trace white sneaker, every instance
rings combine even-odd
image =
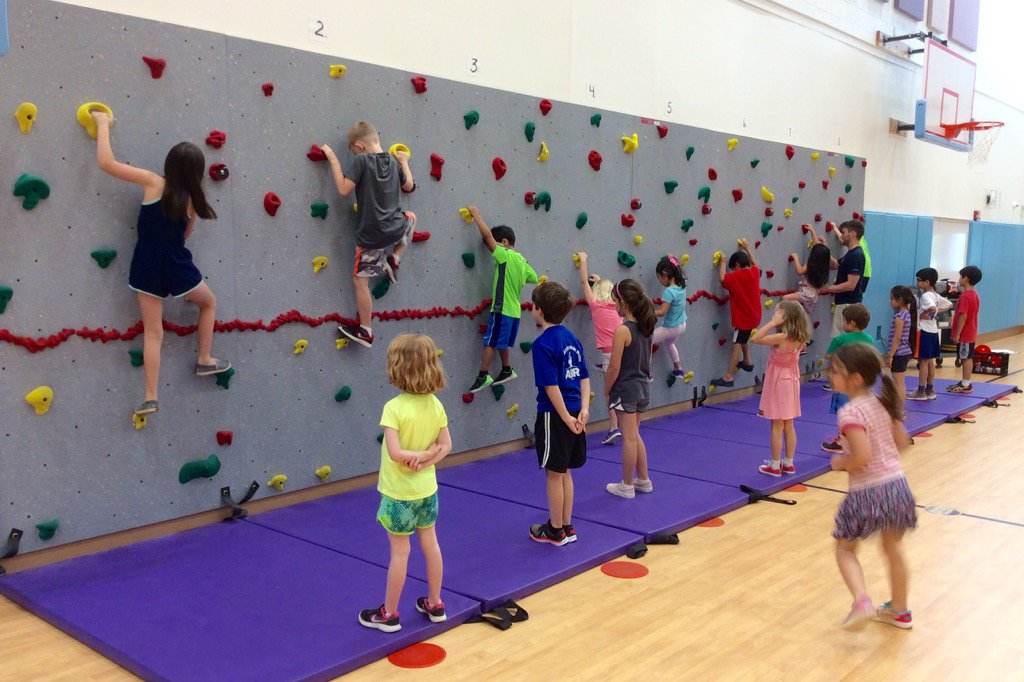
[[[608,483],[605,490],[611,494],[627,499],[633,499],[635,496],[635,489],[633,485],[626,484],[622,482]]]
[[[633,485],[635,492],[642,493],[653,493],[653,482],[649,479],[642,479],[636,478]]]

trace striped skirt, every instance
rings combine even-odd
[[[916,527],[917,522],[916,503],[905,477],[901,476],[875,486],[849,492],[836,513],[832,537],[850,540],[865,539],[875,532],[890,530],[902,531]]]

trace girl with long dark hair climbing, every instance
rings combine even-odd
[[[228,361],[215,359],[210,355],[216,312],[216,298],[193,263],[191,252],[183,245],[194,229],[197,218],[211,220],[217,218],[201,187],[206,166],[203,152],[191,142],[182,142],[172,147],[166,156],[163,176],[115,160],[110,141],[111,116],[103,111],[91,111],[97,130],[97,164],[100,169],[118,179],[142,186],[144,191],[138,222],[138,235],[130,268],[129,285],[136,293],[144,330],[143,354],[145,378],[145,399],[135,411],[135,415],[145,415],[159,411],[158,388],[161,348],[163,337],[163,299],[168,296],[184,299],[198,306],[198,356],[194,371],[198,377],[222,373],[232,368]]]

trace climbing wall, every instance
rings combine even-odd
[[[0,150],[0,284],[14,291],[0,322],[0,530],[24,528],[23,552],[216,508],[220,486],[230,485],[237,496],[254,479],[262,485],[256,497],[281,494],[267,482],[283,473],[284,492],[321,484],[314,471],[329,464],[332,480],[373,472],[379,460],[378,415],[395,390],[386,384],[385,345],[399,332],[429,333],[443,351],[450,386],[443,393],[457,452],[514,439],[534,417],[531,356],[515,348],[512,361],[521,376],[498,400],[486,390],[467,405],[461,398],[477,370],[492,274],[487,250],[457,210],[475,202],[491,225],[511,224],[520,250],[541,274],[581,291],[572,253],[587,250],[592,271],[613,279],[636,277],[656,296],[655,263],[665,252],[688,256],[688,329],[678,344],[692,381],[666,385],[670,364],[664,350],[654,355],[653,406],[689,400],[726,368],[730,317],[711,261],[715,251],[732,252],[740,236],[757,242],[765,292],[791,291],[797,283],[787,254],[807,251],[802,222],[824,228],[862,211],[864,170],[860,159],[771,143],[723,134],[556,102],[545,116],[537,98],[426,77],[427,91],[417,94],[407,72],[64,5],[20,0],[11,3],[12,50],[2,58]],[[137,306],[126,284],[141,193],[95,168],[95,144],[74,119],[80,104],[101,101],[114,109],[113,147],[119,159],[158,171],[168,148],[183,139],[202,145],[209,164],[224,163],[231,176],[205,185],[219,218],[200,224],[188,245],[219,302],[214,354],[231,360],[237,371],[226,388],[193,375],[195,310],[183,301],[167,302],[159,412],[136,430],[130,412],[142,397],[142,369],[131,366],[129,350],[142,348]],[[347,127],[361,117],[376,123],[385,144],[408,144],[418,190],[403,199],[430,237],[407,250],[399,283],[373,305],[388,318],[375,323],[378,348],[335,347],[337,320],[355,316],[351,279],[355,224],[354,199],[337,196],[326,164],[306,158],[311,145],[327,142],[344,155]],[[24,172],[47,180],[51,193],[30,211],[10,191]],[[178,483],[181,465],[214,453],[222,464],[216,476]],[[566,320],[594,359],[591,317],[582,305]],[[804,366],[812,370],[825,349],[828,302],[813,315],[822,324]],[[52,408],[38,415],[24,397],[39,385],[53,388]],[[31,131],[24,135],[12,113],[25,101],[39,108]],[[737,386],[748,386],[764,371],[766,352],[754,350],[755,373],[739,375]],[[104,270],[89,256],[96,249],[117,249],[117,258]],[[59,518],[56,536],[43,542],[33,525]],[[550,211],[525,202],[528,192],[551,195]],[[153,78],[143,55],[167,61],[160,79]],[[202,144],[213,129],[227,134],[220,150]],[[283,202],[275,217],[263,210],[268,191]],[[430,176],[432,154],[445,158],[439,180]],[[519,340],[537,336],[526,312]],[[627,155],[621,138],[636,133],[639,146]],[[311,216],[312,203],[328,204],[326,220]],[[616,262],[620,250],[637,258],[631,269]],[[499,181],[491,167],[496,156],[508,167]],[[330,265],[315,275],[312,259],[326,256]],[[219,430],[233,431],[231,445],[217,445]],[[710,213],[703,213],[700,188],[708,186]],[[331,64],[347,65],[344,77],[330,78]],[[480,117],[468,130],[463,116],[473,109]],[[345,385],[353,391],[349,401],[334,400]],[[592,150],[601,155],[600,171],[588,163]],[[299,339],[309,341],[304,354],[292,353]],[[593,406],[595,420],[606,416],[599,400]],[[475,254],[475,267],[464,265],[464,253]],[[551,155],[538,162],[542,141]]]

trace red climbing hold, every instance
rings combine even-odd
[[[774,214],[773,208],[769,206],[764,209],[764,215],[767,217],[772,217]]]
[[[221,163],[215,163],[210,166],[209,170],[209,174],[212,180],[219,182],[225,180],[229,177],[229,171],[225,164]]]
[[[233,436],[233,432],[228,430],[222,430],[216,432],[216,440],[219,445],[223,446],[227,446],[232,444]]]
[[[666,138],[668,131],[668,127],[664,125],[657,125],[656,128],[659,134],[659,138]]]
[[[821,222],[822,218],[822,214],[817,212],[814,216],[814,222]]]
[[[734,199],[734,202],[738,202],[742,200],[743,196],[743,190],[738,188],[732,190],[732,195]]]
[[[826,180],[822,180],[822,188],[827,191],[829,184],[829,180],[825,179]]]
[[[588,161],[593,170],[598,171],[600,170],[601,164],[603,159],[601,154],[595,150],[591,150],[588,156]]]
[[[845,197],[839,195],[837,203],[839,206],[843,206],[845,203]]]
[[[166,61],[161,58],[155,58],[146,56],[142,56],[142,60],[147,64],[151,72],[152,79],[160,79],[166,66]]]
[[[794,262],[794,257],[791,253],[788,258],[788,262]]]
[[[856,220],[860,220],[862,219],[860,215],[856,210],[852,214],[852,218]]]
[[[806,183],[803,181],[799,181],[798,186],[801,190],[802,189],[806,187]]]
[[[760,244],[761,246],[761,241],[755,241],[755,249],[759,248]]]
[[[436,181],[440,181],[442,178],[442,168],[445,162],[444,158],[434,152],[430,156],[431,169],[430,174]]]
[[[626,214],[622,213],[620,217],[620,220],[623,227],[631,228],[635,222],[635,217],[630,214]]]
[[[709,204],[704,204],[701,209],[703,215],[707,215],[711,213],[712,212],[712,208]]]
[[[265,195],[263,204],[266,212],[271,216],[275,216],[282,203],[279,197],[273,192],[269,192]]]
[[[431,234],[428,230],[423,232],[414,232],[413,234],[412,241],[415,243],[420,243],[429,240],[431,235]]]
[[[826,221],[826,226],[825,231],[828,232],[832,232],[836,227],[835,223],[831,221]]]
[[[697,238],[693,238],[689,240],[689,244],[692,246],[698,245],[697,244],[699,240]]]
[[[322,162],[327,160],[326,154],[324,152],[321,147],[314,144],[310,148],[309,152],[306,154],[308,159],[314,162]]]
[[[660,344],[653,344],[652,347],[652,355],[657,352],[660,347]]]
[[[479,326],[478,333],[482,335],[486,333],[487,325],[488,327],[487,323],[481,323]]]
[[[861,163],[862,167],[866,167],[867,166],[867,162],[866,160],[862,160]]]
[[[784,226],[780,224],[781,225],[777,225],[777,230],[781,232],[784,228]]]
[[[726,342],[726,339],[724,338],[720,338],[718,341],[720,346],[724,346]]]
[[[527,205],[533,205],[536,200],[537,193],[532,191],[527,191],[524,196],[524,200]]]
[[[813,328],[816,329],[820,326],[820,322],[819,321],[815,321],[813,324]]]
[[[540,112],[545,116],[549,113],[553,106],[551,102],[547,99],[542,99],[539,104]]]
[[[767,270],[766,273],[765,272],[767,278],[773,278],[775,273],[774,272],[773,270]]]
[[[709,168],[707,173],[708,175],[709,180],[713,180],[711,181],[717,180],[717,173],[714,168]]]
[[[630,203],[631,209],[635,211],[640,210],[642,206],[642,204],[639,198],[633,198]]]
[[[791,145],[787,145],[785,149],[785,154],[787,158],[791,160],[795,154],[795,150],[794,149]]]
[[[426,81],[425,77],[419,76],[421,77],[414,77],[410,79],[416,93],[419,94],[426,92],[427,88]]]
[[[273,83],[267,83],[262,84],[262,90],[265,96],[269,97],[273,95],[274,87]]]
[[[495,157],[492,162],[492,168],[495,176],[495,180],[499,180],[507,173],[507,166],[503,159],[499,157]]]
[[[462,399],[464,403],[468,404],[473,402],[474,398],[474,394],[472,393],[463,393],[462,395]]]
[[[802,224],[801,226],[803,234],[807,234],[810,230],[811,226],[808,224]]]
[[[226,134],[218,130],[213,130],[207,137],[205,141],[206,145],[214,148],[219,149],[226,143]]]

